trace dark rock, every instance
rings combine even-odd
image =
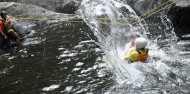
[[[79,9],[80,3],[74,2],[76,1],[70,1],[72,2],[64,3],[60,4],[56,6],[55,11],[57,12],[70,14],[74,14],[76,10],[77,11]]]
[[[12,2],[1,2],[0,5],[0,11],[5,10],[3,11],[7,11],[8,15],[20,17],[30,18],[32,19],[33,17],[33,20],[42,20],[44,18],[55,19],[68,18],[72,16],[73,18],[73,15],[70,15],[62,13],[57,13],[43,8],[35,5],[30,5],[18,3]]]
[[[83,1],[80,0],[0,0],[0,2],[16,2],[24,4],[29,4],[36,5],[38,6],[46,9],[49,10],[62,13],[74,14],[74,13],[78,8],[79,7],[81,2]]]
[[[175,29],[175,31],[177,35],[178,36],[182,39],[185,39],[181,36],[188,34],[190,34],[190,1],[180,1],[180,2],[172,6],[173,7],[169,10],[168,15],[172,22]]]
[[[151,13],[156,11],[157,10],[152,11],[152,9],[158,8],[159,9],[161,8],[157,6],[159,6],[169,1],[167,0],[122,0],[119,2],[123,2],[122,3],[130,5],[135,11],[139,16],[144,15],[144,16],[148,15],[147,11],[148,12],[151,12],[149,14],[151,14]]]

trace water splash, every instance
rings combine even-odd
[[[176,42],[177,38],[174,33],[172,23],[168,20],[166,16],[164,15],[159,16],[159,25],[151,24],[148,27],[153,31],[148,31],[144,26],[148,25],[138,17],[135,12],[130,6],[123,4],[117,2],[112,0],[84,0],[81,5],[81,9],[80,11],[83,18],[86,23],[93,31],[94,35],[98,38],[98,42],[105,54],[106,60],[109,66],[117,73],[116,80],[119,84],[113,87],[110,91],[114,91],[118,93],[116,88],[123,88],[123,86],[128,86],[127,90],[136,89],[147,87],[158,87],[154,85],[161,83],[159,82],[160,78],[163,82],[169,83],[168,80],[174,81],[170,83],[178,84],[175,75],[171,70],[171,69],[168,65],[164,64],[164,61],[171,61],[171,55],[168,56],[167,51],[168,49],[163,48],[162,46],[169,45],[168,47],[173,47],[168,52],[175,52],[176,50],[174,46]],[[132,38],[137,35],[145,37],[149,39],[150,56],[148,64],[137,63],[131,64],[127,64],[124,60],[123,62],[123,57],[125,53],[130,47],[126,47],[126,43],[129,43]],[[164,32],[156,32],[161,29]],[[152,80],[152,83],[147,83]]]
[[[144,80],[141,71],[137,70],[134,65],[132,69],[131,67],[133,66],[129,66],[123,61],[123,57],[125,53],[126,46],[125,46],[135,35],[147,37],[146,32],[141,22],[142,22],[131,7],[111,0],[100,0],[96,1],[92,0],[86,0],[82,2],[81,7],[81,14],[83,18],[88,25],[94,32],[95,35],[98,39],[99,44],[103,50],[105,54],[108,65],[113,68],[118,72],[120,76],[119,77],[123,76],[125,78],[131,79],[133,83],[138,82],[140,82],[136,80]]]
[[[95,35],[98,39],[100,47],[101,46],[105,53],[108,53],[110,56],[111,54],[116,55],[111,57],[119,57],[121,56],[117,56],[125,49],[125,44],[130,41],[132,37],[131,36],[135,33],[141,36],[145,36],[146,38],[146,33],[141,23],[141,21],[133,10],[127,5],[121,4],[117,2],[108,0],[100,0],[96,1],[92,0],[85,0],[81,5],[81,14],[83,17],[83,18],[85,21],[94,32]]]

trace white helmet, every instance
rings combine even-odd
[[[141,37],[137,38],[136,37],[135,43],[137,48],[140,49],[146,47],[148,42],[145,38]]]

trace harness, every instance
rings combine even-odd
[[[14,28],[11,24],[10,18],[9,20],[8,18],[5,20],[1,19],[0,21],[2,22],[3,30],[4,34],[9,38],[13,40],[15,40],[15,38],[7,32],[11,29],[13,29],[15,33],[15,29]]]
[[[143,50],[135,50],[139,53],[139,57],[138,61],[143,62],[145,62],[147,60],[148,56],[148,49],[146,47],[145,52],[145,53],[144,55],[141,51]]]
[[[2,23],[4,30],[3,30],[6,34],[8,31],[8,30],[12,29],[11,23],[9,19],[8,18],[4,21],[5,20],[0,20]]]

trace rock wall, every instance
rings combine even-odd
[[[173,7],[169,10],[168,15],[172,22],[174,26],[176,34],[182,39],[190,39],[190,38],[186,37],[183,37],[183,35],[190,34],[190,1],[188,0],[181,0],[181,1],[172,6]]]
[[[174,28],[174,30],[177,36],[181,39],[190,39],[190,37],[183,37],[183,35],[185,35],[190,34],[190,0],[179,0],[181,1],[173,0],[138,0],[117,0],[117,1],[129,4],[137,13],[137,14],[143,18],[150,14],[154,13],[156,11],[161,10],[160,12],[156,13],[149,17],[145,19],[146,23],[149,24],[157,24],[162,27],[163,23],[160,23],[161,21],[160,17],[164,15],[162,14],[166,14],[173,24]],[[162,6],[160,5],[165,5],[161,7],[158,7],[158,9],[152,11],[152,9],[156,8],[158,6]],[[148,28],[152,31],[156,31],[153,29],[157,27],[152,27]],[[160,9],[166,6],[168,7],[162,10]],[[155,30],[158,31],[163,31],[163,29],[159,30]],[[150,10],[150,13],[146,13],[149,12]],[[176,2],[178,3],[173,3]]]
[[[52,20],[52,22],[48,20],[54,19],[58,19],[57,24],[60,18],[60,20],[76,18],[78,16],[72,15],[61,13],[59,13],[45,9],[41,7],[34,5],[30,5],[18,3],[12,2],[0,2],[0,11],[5,11],[7,12],[9,16],[13,16],[13,18],[11,19],[13,23],[17,23],[15,24],[14,24],[16,28],[18,28],[19,31],[23,31],[21,33],[25,34],[29,31],[26,29],[28,29],[33,26],[36,26],[33,24],[43,23],[48,21],[48,23],[54,23]],[[67,23],[69,23],[68,21]],[[45,18],[47,19],[44,19]]]
[[[52,11],[64,13],[70,14],[74,14],[77,9],[78,11],[80,4],[83,0],[0,0],[0,2],[16,2],[24,4],[31,4],[39,6]],[[148,11],[149,10],[150,10],[156,6],[162,3],[168,1],[166,0],[117,0],[115,1],[121,2],[127,4],[128,4],[132,7],[133,7],[134,10],[140,15]]]
[[[12,15],[31,16],[31,15],[34,17],[53,17],[57,16],[58,18],[63,16],[68,17],[68,16],[66,14],[74,14],[79,9],[81,1],[83,0],[0,0],[0,2],[8,2],[12,1],[14,2],[18,2],[20,3],[8,4],[10,5],[6,4],[7,5],[0,4],[0,10],[4,9],[11,12]],[[158,20],[161,14],[166,14],[168,10],[168,16],[172,22],[174,26],[176,34],[178,35],[181,39],[183,35],[188,34],[189,34],[190,26],[190,11],[190,1],[188,0],[179,0],[181,1],[177,3],[171,7],[170,5],[168,8],[167,8],[158,13],[156,13],[147,19],[145,19],[148,24],[159,24],[157,23],[162,24],[160,20]],[[172,1],[165,0],[116,0],[116,1],[128,4],[136,11],[139,16],[144,17],[162,8],[163,7],[161,7],[156,10],[151,10],[165,3],[167,3],[165,6],[168,4],[171,4]],[[32,4],[30,5],[24,5],[26,4]],[[65,14],[63,14],[61,13],[67,13]],[[177,1],[175,0],[174,0],[173,1]],[[58,12],[60,13],[55,13]],[[146,13],[149,12],[151,13]]]
[[[0,0],[0,2],[15,2],[23,4],[30,4],[39,6],[48,10],[54,11],[57,12],[70,14],[74,14],[74,13],[78,8],[80,4],[81,0]]]
[[[151,10],[164,3],[168,2],[168,0],[116,0],[123,3],[128,4],[139,14],[137,15],[142,15]]]
[[[27,17],[36,18],[55,18],[53,19],[60,18],[68,18],[74,16],[72,15],[61,13],[57,13],[43,8],[35,5],[28,5],[19,3],[11,2],[1,2],[0,5],[0,11],[4,10],[5,11],[10,15],[15,16]]]

